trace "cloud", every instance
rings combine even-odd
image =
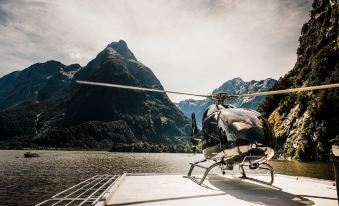
[[[30,1],[22,0],[0,0],[0,62],[0,76],[15,70],[22,69],[36,62],[43,62],[51,59],[58,60],[66,64],[77,63],[85,65],[110,42],[124,39],[139,60],[151,68],[166,89],[198,93],[209,93],[228,79],[239,76],[246,80],[257,79],[263,79],[269,77],[278,78],[293,68],[296,58],[297,41],[302,24],[309,20],[308,12],[311,8],[311,1],[245,0],[197,0],[193,1],[171,0],[102,0],[98,2],[89,0],[66,0],[50,1],[34,0]],[[171,96],[172,99],[178,100],[185,97]]]

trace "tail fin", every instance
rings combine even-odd
[[[191,136],[193,137],[197,136],[199,132],[196,121],[195,114],[193,111],[192,116],[192,127]]]
[[[195,115],[194,111],[192,114],[192,125],[191,138],[191,142],[193,147],[194,155],[196,152],[196,148],[198,145],[200,141],[199,137],[198,139],[199,131],[199,130],[197,126]]]

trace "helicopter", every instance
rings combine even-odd
[[[274,180],[274,172],[273,168],[267,161],[274,157],[276,145],[276,139],[273,131],[267,119],[258,112],[250,109],[240,108],[225,103],[229,98],[244,97],[250,97],[274,95],[333,88],[339,87],[339,83],[316,86],[305,87],[244,94],[230,94],[223,92],[219,92],[209,95],[195,94],[157,89],[107,83],[77,80],[76,83],[81,84],[96,86],[126,89],[153,92],[176,94],[208,98],[216,101],[215,104],[211,105],[204,111],[202,121],[202,130],[198,129],[194,112],[192,115],[192,119],[191,136],[187,137],[191,141],[194,151],[200,143],[204,159],[190,164],[190,169],[186,177],[191,179],[198,184],[201,185],[211,170],[216,167],[220,167],[222,174],[227,170],[233,170],[234,165],[239,165],[239,170],[242,176],[240,177],[260,182],[265,184],[272,185]],[[252,170],[259,169],[265,170],[269,172],[271,181],[265,182],[251,178],[247,176],[244,167],[247,167]],[[191,175],[195,167],[205,169],[204,175],[200,178]],[[204,162],[212,162],[211,166],[205,166]]]

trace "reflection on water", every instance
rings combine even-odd
[[[14,151],[0,150],[0,205],[33,205],[85,179],[93,176],[97,174],[120,174],[124,172],[135,173],[186,173],[189,168],[189,162],[197,161],[204,157],[200,154],[196,155],[188,154],[171,154],[159,153],[155,154],[135,153],[114,153],[98,151],[38,151],[41,157],[35,158],[23,158],[24,151]],[[329,163],[302,163],[291,161],[279,161],[275,160],[270,162],[274,168],[276,173],[289,175],[304,176],[325,179],[333,179],[333,169]],[[236,169],[230,173],[239,173]]]
[[[268,162],[271,164],[275,171],[275,173],[288,175],[299,176],[303,176],[321,179],[334,180],[334,175],[332,163],[307,162],[290,161],[280,160],[272,160]]]

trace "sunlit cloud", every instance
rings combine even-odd
[[[65,64],[79,63],[85,65],[110,42],[124,39],[139,61],[151,68],[166,89],[205,94],[210,92],[227,80],[239,76],[245,80],[264,79],[269,77],[278,78],[293,68],[296,58],[296,52],[301,26],[308,20],[312,2],[289,0],[284,1],[272,0],[197,0],[192,1],[174,0],[106,0],[97,1],[85,0],[32,1],[18,0],[0,0],[0,62],[0,76],[15,70],[20,70],[36,62],[42,62],[52,59],[60,61]],[[187,97],[171,96],[176,101]]]

